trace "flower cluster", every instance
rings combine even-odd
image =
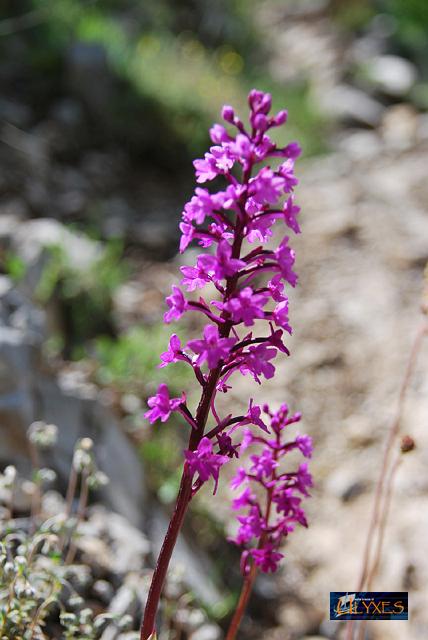
[[[202,335],[183,344],[175,333],[171,336],[168,348],[161,356],[160,368],[181,361],[191,367],[202,392],[195,412],[188,406],[186,397],[172,398],[167,386],[162,384],[155,395],[148,400],[150,409],[145,415],[151,422],[166,421],[173,412],[179,412],[190,426],[189,444],[184,453],[184,466],[176,504],[154,572],[141,629],[141,640],[149,640],[154,634],[156,613],[169,561],[189,502],[203,484],[212,478],[216,492],[221,468],[251,444],[262,444],[262,453],[252,457],[252,466],[249,472],[240,467],[235,484],[246,483],[245,491],[235,502],[235,508],[247,508],[247,514],[240,517],[240,527],[236,542],[248,546],[242,558],[245,569],[251,559],[253,569],[275,570],[282,555],[278,550],[281,539],[291,530],[295,522],[306,524],[298,493],[305,495],[311,481],[305,464],[294,474],[279,474],[278,467],[280,458],[291,449],[298,448],[306,456],[310,456],[311,442],[306,436],[298,436],[294,442],[282,445],[282,429],[298,417],[288,418],[286,408],[273,415],[265,408],[271,424],[267,425],[261,408],[250,399],[245,415],[222,415],[215,399],[230,390],[233,375],[251,376],[258,385],[275,375],[275,358],[281,354],[290,355],[284,340],[292,331],[288,314],[287,286],[296,287],[297,276],[294,270],[295,254],[287,234],[274,246],[274,228],[279,222],[294,233],[300,233],[298,220],[299,208],[295,202],[293,191],[298,182],[294,174],[294,163],[300,152],[299,144],[293,142],[283,147],[276,144],[269,134],[272,129],[286,123],[286,110],[270,116],[271,95],[253,89],[248,96],[250,110],[249,124],[245,125],[229,105],[221,112],[226,125],[216,124],[210,130],[212,145],[203,158],[194,160],[197,188],[182,212],[180,249],[183,253],[192,242],[202,248],[193,264],[182,266],[181,286],[174,285],[166,301],[165,323],[170,323],[191,312],[196,312],[205,319]],[[267,491],[268,507],[264,511],[251,487],[254,481]],[[274,507],[278,516],[273,525],[269,516]],[[242,615],[242,607],[237,612],[234,630]],[[212,190],[205,186],[214,181]]]
[[[238,515],[239,527],[235,537],[231,539],[236,545],[246,547],[242,554],[241,567],[244,574],[248,571],[250,558],[263,573],[276,571],[283,556],[279,551],[282,540],[293,530],[296,523],[307,527],[306,515],[301,507],[302,497],[308,497],[308,488],[312,486],[312,479],[306,463],[301,463],[295,472],[285,472],[281,470],[281,461],[290,451],[297,449],[307,458],[311,457],[312,451],[311,438],[305,435],[298,435],[293,441],[283,442],[284,433],[288,425],[300,421],[300,413],[290,415],[286,404],[273,414],[266,405],[263,410],[270,418],[271,435],[256,435],[248,428],[244,434],[240,451],[252,445],[261,446],[261,452],[250,456],[250,468],[239,467],[231,483],[233,489],[243,488],[240,494],[233,502],[233,509],[237,511],[245,510],[245,515]]]
[[[231,127],[215,124],[209,131],[213,144],[203,158],[194,161],[197,182],[201,185],[221,178],[224,187],[214,192],[199,185],[182,213],[180,251],[184,252],[191,242],[196,243],[204,249],[193,265],[182,266],[181,287],[173,285],[171,294],[166,299],[168,309],[163,317],[166,323],[178,320],[186,313],[197,312],[206,318],[201,336],[182,345],[176,333],[171,336],[168,348],[161,356],[161,368],[181,360],[192,368],[201,390],[201,401],[195,414],[187,406],[186,397],[172,398],[166,385],[162,384],[155,395],[148,400],[150,409],[145,415],[152,423],[158,420],[164,422],[177,410],[193,429],[193,434],[185,454],[185,472],[194,478],[194,492],[211,477],[216,488],[221,467],[231,458],[239,456],[241,444],[233,440],[244,425],[254,425],[266,432],[268,428],[261,418],[262,409],[251,401],[246,415],[220,417],[216,405],[216,394],[229,391],[231,377],[235,374],[250,376],[259,384],[275,375],[274,360],[279,353],[289,354],[283,336],[291,333],[286,286],[295,286],[298,279],[294,271],[295,254],[286,235],[275,249],[269,243],[273,238],[273,226],[280,220],[295,233],[301,232],[296,218],[300,208],[295,204],[293,191],[298,181],[294,175],[294,162],[300,152],[299,144],[291,143],[284,147],[278,147],[268,134],[269,130],[284,124],[288,118],[286,110],[270,116],[271,98],[269,94],[254,90],[249,93],[250,118],[247,129],[229,105],[223,108],[223,118]],[[215,294],[215,299],[208,299],[202,293],[204,288]]]

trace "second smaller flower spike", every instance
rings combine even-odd
[[[306,463],[302,463],[295,471],[286,470],[281,467],[283,460],[290,450],[299,449],[305,457],[310,457],[312,452],[312,442],[309,436],[298,435],[294,440],[285,440],[288,425],[301,421],[299,413],[290,416],[287,405],[282,405],[278,411],[272,413],[266,404],[264,411],[270,418],[270,427],[274,437],[260,433],[254,434],[248,429],[245,435],[245,448],[255,445],[262,446],[261,452],[250,456],[249,469],[240,466],[231,483],[232,490],[243,486],[242,494],[233,501],[233,509],[237,511],[245,510],[245,515],[238,515],[239,528],[235,536],[231,539],[236,545],[244,547],[241,564],[244,573],[248,572],[250,559],[263,573],[276,571],[283,554],[279,551],[282,541],[294,529],[295,523],[307,527],[306,517],[301,505],[303,498],[309,496],[308,490],[312,485],[312,479]]]

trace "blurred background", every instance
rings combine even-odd
[[[424,267],[428,258],[428,3],[424,0],[79,0],[1,0],[0,17],[0,469],[15,464],[20,474],[18,515],[26,516],[32,500],[31,453],[25,433],[35,419],[57,424],[60,438],[45,462],[57,472],[57,480],[46,495],[45,512],[60,510],[77,438],[92,436],[98,466],[110,477],[110,484],[92,494],[92,506],[77,543],[77,559],[90,573],[81,595],[98,611],[119,608],[132,617],[131,632],[110,631],[102,640],[133,638],[148,575],[176,493],[183,440],[179,423],[150,429],[144,422],[145,400],[163,379],[178,393],[192,382],[180,368],[156,369],[171,330],[163,325],[164,300],[185,259],[177,255],[178,221],[194,187],[192,159],[202,155],[209,144],[207,132],[225,102],[245,116],[247,91],[253,87],[272,92],[275,109],[288,108],[290,122],[281,134],[284,141],[299,140],[304,151],[297,168],[303,233],[295,242],[300,285],[291,297],[292,356],[262,393],[245,380],[234,387],[226,402],[246,406],[248,395],[277,404],[285,400],[304,415],[303,429],[315,439],[316,451],[312,465],[316,485],[309,509],[310,529],[290,536],[282,574],[258,581],[241,639],[292,640],[342,637],[341,624],[328,622],[328,592],[355,588],[373,494],[388,425],[393,416],[410,348],[418,327]],[[399,468],[376,589],[410,592],[411,622],[371,623],[366,637],[375,640],[416,640],[428,637],[428,557],[426,553],[428,522],[427,350],[425,345],[410,385],[401,428],[417,442]],[[216,501],[202,496],[195,505],[176,554],[160,640],[220,640],[240,587],[238,552],[224,541],[231,524],[226,486]],[[181,325],[181,336],[190,335],[197,327],[192,319]],[[4,473],[0,499],[4,506],[10,496]]]

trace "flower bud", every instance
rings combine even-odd
[[[47,424],[42,421],[36,421],[31,424],[27,432],[29,441],[36,446],[42,448],[42,449],[49,448],[55,445],[57,441],[58,428],[52,424]]]
[[[92,439],[88,437],[85,437],[80,440],[78,445],[81,449],[85,451],[89,451],[92,450],[94,443]]]
[[[406,435],[402,437],[401,444],[401,452],[403,453],[407,453],[411,451],[416,448],[415,442],[411,436],[407,435]]]
[[[53,483],[56,479],[57,475],[54,470],[47,468],[40,468],[37,473],[38,479],[41,483],[45,484],[49,484]]]
[[[273,119],[273,125],[276,126],[280,126],[286,123],[288,117],[288,113],[287,110],[280,110]]]
[[[25,557],[23,556],[17,555],[14,560],[16,565],[18,569],[22,569],[26,567],[27,563],[27,561]]]
[[[90,455],[85,451],[79,448],[75,450],[73,458],[73,466],[76,471],[81,472],[85,469],[89,469],[92,463],[92,459]]]
[[[258,132],[263,133],[267,130],[268,126],[268,121],[266,115],[262,114],[263,113],[258,113],[252,119],[252,123],[254,127]]]
[[[3,572],[6,577],[10,577],[14,575],[16,571],[15,568],[14,564],[11,562],[6,562],[3,567]]]
[[[214,124],[209,131],[211,140],[215,144],[221,144],[222,142],[226,142],[230,140],[230,138],[224,126],[218,124]]]
[[[24,597],[28,599],[33,598],[36,594],[36,593],[35,589],[30,585],[28,583],[24,590]]]
[[[100,471],[96,471],[96,472],[90,475],[88,479],[88,484],[90,488],[96,490],[105,486],[109,483],[109,478],[104,472]]]
[[[234,110],[231,106],[227,105],[224,105],[222,111],[222,117],[225,121],[233,124],[235,115]]]
[[[270,93],[265,93],[261,91],[256,90],[252,90],[249,95],[248,100],[250,108],[254,112],[259,112],[265,114],[269,113],[272,103],[272,99]]]

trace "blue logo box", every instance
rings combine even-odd
[[[408,620],[408,592],[330,592],[330,620]]]

